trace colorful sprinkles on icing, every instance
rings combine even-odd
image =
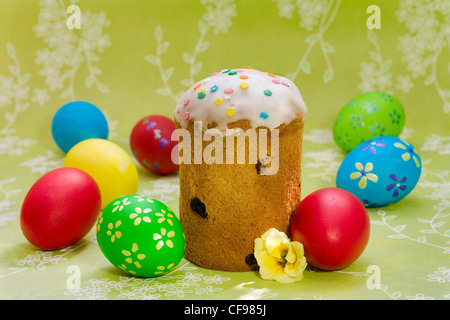
[[[201,91],[198,93],[198,97],[199,99],[203,99],[206,95],[207,94],[203,91]]]
[[[261,118],[265,120],[265,118],[266,120],[269,116],[267,112],[261,112],[260,115]]]
[[[178,103],[174,114],[176,119],[183,128],[187,128],[189,121],[200,119],[207,125],[214,123],[219,130],[225,130],[231,121],[247,119],[251,122],[251,126],[255,128],[261,125],[271,128],[275,128],[284,123],[288,123],[300,114],[306,114],[307,110],[303,100],[301,94],[293,83],[287,79],[268,72],[263,72],[256,70],[252,67],[247,66],[243,68],[231,69],[223,69],[194,84],[192,88],[184,94]]]
[[[235,110],[231,108],[228,108],[226,112],[226,114],[230,117],[234,115],[235,114]]]

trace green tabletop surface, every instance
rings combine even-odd
[[[129,1],[113,0],[0,0],[0,299],[58,299],[159,300],[182,299],[341,300],[345,299],[440,300],[450,299],[450,3],[446,0],[295,0],[133,0]],[[176,102],[191,85],[216,71],[249,66],[291,79],[299,88],[308,107],[305,125],[302,162],[302,198],[318,189],[336,186],[336,173],[346,154],[333,140],[332,128],[339,110],[352,98],[366,92],[379,91],[391,94],[402,103],[406,116],[405,126],[400,136],[414,145],[423,165],[420,179],[414,190],[399,202],[382,207],[367,209],[371,224],[370,240],[363,254],[352,265],[337,271],[322,271],[308,265],[301,280],[290,284],[262,279],[258,272],[226,272],[202,268],[184,259],[170,272],[160,277],[150,278],[134,277],[113,266],[103,255],[96,240],[95,227],[80,241],[69,247],[53,251],[42,251],[27,242],[20,228],[20,210],[29,188],[46,172],[62,167],[65,155],[56,145],[51,133],[51,122],[56,111],[67,102],[75,100],[89,101],[102,110],[108,120],[110,140],[118,144],[132,156],[129,143],[131,130],[137,121],[147,115],[160,114],[172,118]],[[163,177],[155,175],[136,162],[139,175],[138,193],[150,196],[168,205],[178,216],[180,191],[178,172]],[[74,4],[80,9],[80,29],[74,28],[67,9]]]

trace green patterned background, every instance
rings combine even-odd
[[[450,220],[450,2],[446,0],[357,0],[174,0],[168,1],[70,0],[0,0],[0,299],[347,299],[450,299]],[[345,155],[333,141],[331,128],[341,107],[352,98],[364,92],[383,91],[392,94],[402,102],[406,113],[406,124],[401,136],[413,144],[423,160],[422,176],[416,188],[408,197],[393,205],[369,210],[372,231],[368,246],[362,256],[348,268],[333,272],[324,272],[308,267],[302,280],[291,285],[260,279],[258,272],[232,273],[202,269],[183,259],[176,270],[162,277],[150,279],[133,278],[110,265],[98,248],[93,229],[81,242],[63,250],[43,252],[28,244],[20,230],[19,215],[22,202],[29,188],[43,174],[62,165],[64,156],[51,138],[51,121],[55,111],[70,100],[87,100],[98,106],[107,115],[111,139],[131,154],[128,143],[129,135],[135,123],[146,115],[161,114],[171,117],[178,97],[196,81],[222,69],[247,66],[291,78],[299,86],[309,110],[305,127],[302,182],[303,197],[317,189],[335,186],[336,172]],[[161,200],[177,212],[179,191],[178,176],[156,177],[137,164],[140,177],[139,192]],[[66,9],[72,2],[81,8],[81,30],[68,30]],[[381,11],[381,29],[369,30],[366,25],[368,5],[378,5]],[[81,278],[81,288],[71,290],[67,288],[68,266],[79,266]],[[381,272],[380,285],[374,289],[367,287],[371,265],[377,265]]]

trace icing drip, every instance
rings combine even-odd
[[[226,124],[244,119],[248,120],[252,129],[262,126],[272,129],[284,124],[288,124],[298,117],[305,117],[307,109],[300,92],[294,83],[288,79],[247,67],[242,69],[227,69],[214,73],[193,85],[181,98],[178,102],[174,113],[175,119],[183,128],[187,128],[189,122],[202,121],[202,126],[205,130],[209,125],[214,123],[216,128],[222,131],[228,128]]]

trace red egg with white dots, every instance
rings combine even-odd
[[[370,233],[370,220],[366,209],[359,199],[348,191],[337,188],[324,188],[313,192],[302,200],[293,215],[291,223],[291,232],[292,240],[303,244],[306,259],[308,263],[320,269],[327,270],[338,270],[347,267],[360,257],[367,245]]]
[[[177,171],[180,166],[172,161],[172,149],[177,148],[178,140],[171,141],[172,134],[175,130],[175,122],[169,118],[162,115],[151,115],[143,118],[136,123],[130,135],[130,146],[134,156],[140,164],[148,170],[159,175],[166,175]]]

